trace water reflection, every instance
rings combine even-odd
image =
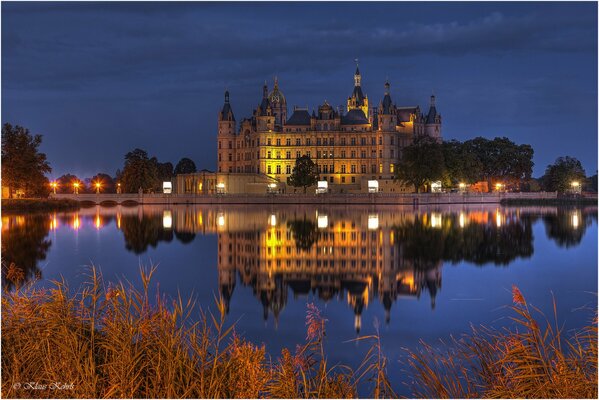
[[[389,322],[391,306],[402,296],[419,298],[424,294],[433,308],[442,282],[442,268],[444,263],[468,262],[476,265],[507,265],[519,258],[530,258],[533,253],[533,226],[539,220],[544,224],[546,235],[559,246],[569,248],[579,244],[587,229],[597,217],[595,207],[583,209],[555,208],[480,208],[417,210],[394,207],[371,208],[359,206],[350,208],[329,207],[321,208],[302,207],[295,209],[259,207],[127,207],[95,208],[69,213],[2,216],[2,273],[6,287],[11,288],[11,281],[6,279],[8,267],[13,263],[24,271],[25,280],[41,275],[38,264],[44,259],[52,244],[48,237],[51,231],[61,230],[78,232],[85,229],[101,231],[110,226],[122,233],[126,250],[139,255],[161,245],[167,245],[175,240],[188,246],[200,235],[217,235],[218,287],[228,307],[238,284],[251,288],[256,299],[262,305],[264,320],[272,315],[276,321],[287,304],[289,293],[295,298],[311,294],[325,301],[333,299],[345,302],[355,315],[355,329],[360,330],[362,313],[371,301],[381,302]]]

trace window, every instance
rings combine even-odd
[[[379,165],[379,173],[383,173],[383,165],[381,162]]]
[[[222,143],[220,140],[218,143],[218,148],[221,149],[222,147]]]
[[[332,175],[330,178],[330,183],[334,183],[334,178]]]
[[[394,145],[394,137],[391,137],[390,140],[390,144],[393,145]]]
[[[366,151],[362,150],[361,153],[361,158],[366,158]]]
[[[328,145],[328,138],[323,138],[323,145],[326,146]],[[325,130],[327,129],[326,126],[327,126],[325,123]]]
[[[343,150],[341,152],[341,158],[346,158],[346,152],[347,151]]]
[[[260,159],[260,154],[258,150],[256,153],[256,158],[259,159]]]
[[[372,137],[371,140],[371,145],[376,145],[376,141],[375,137]]]
[[[271,157],[271,151],[267,151],[267,159],[270,159]]]
[[[279,146],[281,145],[281,140],[282,139],[278,138],[276,140],[276,145]]]
[[[344,183],[345,183],[345,176],[341,177],[341,182]]]
[[[317,152],[317,158],[321,158],[321,152],[319,149]]]
[[[382,136],[379,136],[379,145],[382,145],[383,144],[383,140]]]
[[[390,157],[393,158],[394,156],[394,151],[392,148],[390,151]]]
[[[286,158],[289,159],[291,158],[291,151],[287,151],[286,154]]]
[[[381,150],[379,150],[379,158],[383,158],[383,151]]]
[[[352,176],[351,178],[351,182],[354,183],[356,182],[355,176]]]
[[[339,140],[341,140],[340,144],[344,146],[346,145],[346,138],[344,137]]]
[[[330,138],[329,141],[329,143],[332,147],[334,144],[334,138]]]
[[[289,146],[291,145],[291,140],[292,139],[288,138],[286,140],[286,145]]]
[[[301,145],[301,140],[300,138],[296,138],[296,145],[299,146]]]
[[[371,166],[371,173],[374,173],[372,174],[376,173],[376,166],[377,165],[373,164]]]
[[[363,164],[361,166],[361,173],[364,174],[366,173],[366,166],[367,165]]]
[[[278,151],[276,153],[276,158],[279,159],[281,158],[281,153],[282,152]]]
[[[346,172],[346,166],[347,165],[343,164],[341,166],[341,173],[345,174]]]
[[[232,143],[232,141],[229,141],[228,144],[229,144],[228,148],[230,149],[233,148]]]
[[[221,153],[219,153],[218,156],[218,161],[221,162],[222,160]]]
[[[323,168],[323,173],[328,173],[328,165],[323,165],[322,170]]]
[[[267,145],[270,146],[271,144],[271,138],[267,138]]]
[[[373,150],[371,152],[371,158],[376,158],[376,152],[377,151]]]
[[[351,165],[351,173],[354,174],[355,174],[357,169],[356,166],[357,165]]]
[[[291,174],[291,165],[286,165],[286,174]]]
[[[356,152],[357,151],[353,150],[351,152],[351,158],[356,158]]]
[[[271,174],[271,167],[269,164],[267,167],[267,174]]]
[[[367,138],[363,137],[361,139],[361,145],[366,145],[366,139]]]
[[[301,156],[301,152],[300,151],[296,151],[296,158],[300,158]]]
[[[229,161],[233,161],[232,157],[232,153],[229,153],[228,155]]]
[[[307,151],[306,154],[307,157],[311,158],[311,152],[309,151]]]
[[[391,163],[390,166],[390,173],[394,173],[395,171],[395,164]]]
[[[276,168],[276,173],[279,174],[281,173],[281,165],[277,165]]]
[[[310,146],[311,144],[311,140],[310,138],[306,138],[306,146]]]
[[[357,138],[353,137],[351,139],[351,145],[354,146],[356,145],[356,139]]]
[[[317,146],[320,146],[321,144],[321,138],[317,138],[317,143],[316,141]]]

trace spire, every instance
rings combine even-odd
[[[263,88],[263,97],[264,99],[267,98],[268,94],[267,82],[265,80]]]
[[[426,119],[426,123],[429,124],[433,124],[438,122],[436,122],[437,116],[437,112],[435,104],[435,96],[433,93],[430,98],[430,105],[428,113]]]
[[[390,85],[388,81],[388,79],[387,79],[384,86],[385,86],[385,95],[389,95],[390,89]]]
[[[226,90],[224,95],[225,99],[225,104],[229,104],[229,94],[228,90]]]
[[[226,90],[224,95],[225,99],[224,100],[224,104],[220,114],[220,120],[223,121],[227,120],[231,121],[235,121],[235,118],[230,103],[228,90]]]
[[[274,78],[274,89],[275,91],[278,90],[278,78],[276,75]]]
[[[434,91],[430,98],[430,105],[431,107],[435,107],[435,98]]]
[[[355,87],[359,87],[361,83],[361,77],[358,65],[358,60],[357,58],[355,59],[356,65],[356,70],[354,76],[354,85]]]

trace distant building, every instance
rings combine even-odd
[[[381,191],[393,191],[412,190],[392,181],[403,148],[409,145],[416,135],[428,135],[441,141],[441,116],[436,110],[435,97],[431,96],[429,111],[424,115],[418,106],[396,106],[391,99],[389,81],[384,84],[384,96],[377,107],[370,107],[368,96],[362,92],[360,70],[356,68],[354,79],[354,87],[345,110],[340,107],[336,109],[326,101],[311,113],[307,108],[294,107],[293,112],[288,119],[287,101],[275,77],[273,90],[269,93],[265,83],[261,101],[250,118],[245,118],[237,125],[227,90],[224,104],[218,115],[218,173],[262,174],[284,183],[292,172],[297,158],[307,154],[317,165],[321,180],[327,180],[333,191],[366,191],[366,180],[379,180]]]

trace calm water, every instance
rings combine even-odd
[[[431,342],[469,331],[470,324],[511,326],[505,306],[511,303],[511,285],[517,285],[530,302],[551,314],[551,292],[558,301],[558,314],[568,330],[587,324],[597,303],[597,208],[501,208],[485,206],[431,208],[369,207],[188,206],[174,207],[119,207],[96,207],[68,213],[2,216],[2,258],[25,268],[29,279],[40,277],[39,285],[48,285],[50,280],[64,277],[74,289],[84,281],[90,263],[100,267],[106,281],[124,279],[139,284],[139,265],[159,264],[154,281],[169,295],[196,296],[203,307],[214,307],[214,295],[222,294],[228,303],[228,321],[237,323],[237,331],[254,342],[265,343],[270,354],[277,356],[282,348],[304,343],[306,303],[317,303],[327,319],[327,347],[330,361],[358,366],[368,346],[350,341],[360,335],[373,333],[378,324],[386,354],[392,361],[390,373],[398,392],[405,393],[400,384],[404,380],[398,361],[403,355],[402,347],[415,348],[421,339]]]

